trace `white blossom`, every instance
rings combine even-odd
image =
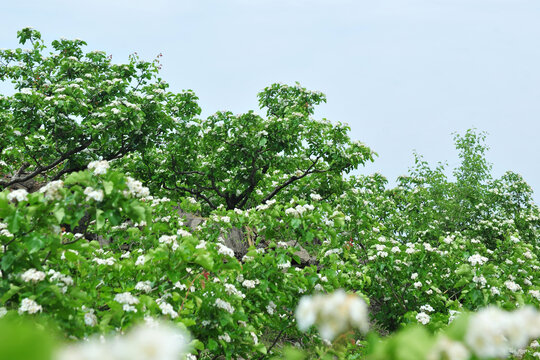
[[[48,199],[57,200],[61,199],[61,196],[60,191],[63,187],[64,184],[62,180],[55,180],[57,181],[52,181],[48,183],[44,186],[39,189],[39,193],[44,193],[45,198]]]
[[[489,258],[480,255],[478,254],[474,254],[468,258],[468,261],[474,266],[478,265],[482,265],[489,260],[487,259]]]
[[[26,312],[26,313],[30,314],[34,314],[42,311],[42,306],[37,303],[33,300],[28,298],[26,298],[21,301],[21,303],[17,313],[22,314]]]
[[[36,270],[37,269],[29,269],[21,275],[22,280],[25,282],[31,282],[36,283],[41,281],[45,279],[46,274],[44,272]]]
[[[234,309],[231,304],[219,298],[218,297],[215,301],[215,305],[219,308],[220,308],[232,314],[234,313]]]
[[[174,310],[171,304],[164,302],[160,302],[159,305],[159,307],[163,315],[170,315],[173,319],[178,317],[178,313]]]
[[[509,280],[506,280],[504,284],[507,288],[513,292],[516,292],[521,290],[521,286],[513,281]]]
[[[269,315],[273,315],[275,311],[276,307],[276,304],[272,301],[270,301],[268,305],[267,304],[266,309]]]
[[[230,295],[235,295],[243,299],[244,298],[247,296],[240,291],[232,284],[224,283],[225,291]]]
[[[228,333],[224,333],[218,336],[219,341],[220,340],[222,340],[228,343],[232,342],[231,341],[231,338],[229,334]]]
[[[115,261],[117,261],[113,258],[111,257],[107,259],[95,258],[93,258],[92,261],[95,262],[100,265],[107,265],[111,266],[114,265]]]
[[[131,305],[140,303],[139,302],[139,300],[129,292],[123,292],[125,293],[120,293],[115,295],[114,300],[119,303]]]
[[[139,198],[148,196],[150,195],[149,190],[148,188],[143,186],[141,182],[132,178],[128,176],[127,178],[126,176],[126,184],[128,187],[128,193],[134,196]]]
[[[183,359],[186,354],[189,350],[189,336],[183,331],[177,327],[171,324],[162,323],[157,321],[151,321],[139,325],[133,329],[126,335],[118,335],[113,338],[92,338],[87,341],[81,342],[62,348],[57,356],[57,360],[66,360],[81,359],[94,360],[119,359],[142,360],[172,360]]]
[[[97,175],[101,175],[106,173],[108,168],[110,166],[108,161],[104,160],[100,161],[93,161],[88,164],[88,169],[94,169],[93,173]]]
[[[179,281],[174,284],[174,288],[177,288],[181,290],[186,290],[187,288],[187,286],[183,284],[182,285]]]
[[[431,318],[429,315],[424,312],[421,312],[416,315],[416,320],[424,325],[425,325],[430,322]]]
[[[137,290],[144,291],[142,292],[148,293],[152,291],[151,281],[140,281],[136,284],[135,289]]]
[[[256,280],[244,280],[242,284],[242,286],[246,287],[247,288],[255,288],[255,287],[258,283],[258,281]]]
[[[84,316],[84,321],[87,326],[92,327],[96,326],[98,321],[97,322],[97,317],[92,313],[94,312],[86,312]]]
[[[524,348],[530,340],[534,339],[540,336],[540,314],[534,307],[527,307],[511,312],[504,311],[494,306],[490,306],[479,311],[470,317],[468,328],[465,337],[465,341],[477,356],[481,358],[502,358],[508,356],[511,350]]]
[[[291,265],[290,261],[286,261],[285,263],[281,263],[276,266],[280,269],[286,270],[291,267]]]
[[[104,197],[104,193],[103,190],[99,189],[97,189],[97,190],[91,187],[87,187],[86,189],[85,187],[84,194],[88,196],[87,197],[86,199],[87,201],[91,199],[96,200],[94,201],[100,202],[102,201]]]
[[[470,354],[467,348],[460,342],[451,339],[445,336],[440,336],[428,355],[427,356],[426,360],[438,360],[442,359],[453,360],[467,360],[470,358]]]
[[[321,338],[331,341],[338,335],[345,332],[351,328],[357,328],[364,332],[368,330],[367,306],[361,298],[352,294],[347,294],[342,290],[338,290],[333,293],[325,295],[305,296],[301,298],[295,313],[298,326],[301,331],[305,331],[313,325],[317,325]]]
[[[233,257],[235,256],[234,251],[228,247],[220,243],[217,243],[218,249],[218,253],[224,255],[228,256]]]
[[[141,255],[137,257],[135,264],[135,266],[140,266],[144,265],[146,261],[146,257],[143,255]]]
[[[16,190],[12,190],[9,194],[8,192],[7,197],[8,201],[11,201],[16,200],[19,202],[26,201],[27,199],[28,192],[24,189],[18,189]]]

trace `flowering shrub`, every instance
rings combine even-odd
[[[443,164],[433,169],[418,156],[415,167],[390,190],[381,174],[345,178],[345,173],[372,159],[371,149],[348,138],[348,125],[313,119],[313,107],[325,100],[324,95],[298,86],[271,85],[258,96],[266,115],[219,113],[205,120],[194,118],[199,112],[193,92],[166,93],[167,84],[157,77],[159,63],[141,62],[135,55],[127,65],[115,65],[101,52],[82,53],[83,40],[53,41],[54,54],[43,55],[45,46],[36,30],[24,29],[18,34],[22,44],[30,41],[32,49],[1,50],[0,80],[14,79],[16,94],[0,98],[0,121],[7,134],[0,141],[0,319],[18,322],[28,318],[57,333],[65,347],[60,358],[92,356],[88,352],[115,354],[117,358],[195,359],[269,358],[275,356],[289,358],[457,359],[535,355],[537,310],[540,299],[539,227],[540,213],[531,196],[532,191],[518,174],[508,173],[499,179],[491,178],[482,135],[472,131],[455,139],[463,163],[454,171],[455,180],[448,179]],[[497,323],[489,328],[485,319],[495,319]]]

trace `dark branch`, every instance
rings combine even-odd
[[[29,180],[44,172],[53,168],[67,159],[72,155],[77,153],[83,150],[89,146],[92,141],[88,139],[88,141],[77,147],[65,153],[57,159],[48,165],[44,166],[39,166],[32,172],[28,174],[21,177],[17,175],[9,181],[0,181],[0,186],[5,188],[14,184],[21,183]]]
[[[301,179],[310,174],[315,173],[322,173],[327,171],[322,170],[314,169],[315,166],[318,162],[321,157],[319,156],[314,160],[308,168],[302,174],[298,176],[294,175],[291,177],[281,185],[276,187],[272,192],[263,199],[262,203],[264,203],[269,200],[273,198],[276,195],[284,188],[296,181]]]

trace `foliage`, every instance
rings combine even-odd
[[[532,200],[532,190],[519,175],[510,172],[495,180],[491,175],[483,134],[472,130],[455,138],[462,163],[449,178],[445,164],[430,167],[419,155],[408,176],[399,177],[397,186],[391,189],[381,174],[347,177],[347,173],[373,158],[371,149],[349,138],[347,125],[313,118],[315,106],[325,100],[324,95],[298,86],[273,84],[258,95],[266,115],[218,113],[204,120],[196,118],[200,111],[193,92],[171,93],[158,75],[159,63],[130,58],[129,64],[116,65],[102,52],[83,53],[81,40],[53,41],[54,52],[44,57],[45,46],[38,31],[25,28],[18,33],[22,45],[30,41],[32,48],[1,51],[0,79],[14,81],[16,94],[0,97],[0,121],[7,135],[0,139],[0,186],[0,317],[44,321],[67,342],[94,336],[120,334],[141,322],[152,324],[158,318],[192,334],[190,359],[276,358],[385,358],[423,358],[442,332],[459,330],[446,329],[457,315],[493,305],[509,310],[540,306],[539,210]],[[302,295],[342,294],[334,298],[369,304],[371,333],[365,334],[361,317],[331,317],[329,309],[320,308],[314,320],[298,322],[294,315]],[[328,317],[336,321],[324,337],[308,325]],[[345,331],[338,318],[356,326]],[[36,190],[26,185],[34,178],[38,184]],[[335,306],[330,310],[356,308]]]
[[[20,44],[30,43],[30,48],[0,51],[0,81],[11,80],[16,91],[14,95],[0,97],[0,124],[3,134],[0,144],[2,156],[1,168],[4,178],[0,183],[0,189],[41,176],[46,180],[58,180],[65,174],[84,169],[89,162],[98,158],[113,160],[135,151],[145,151],[172,129],[177,118],[189,118],[201,112],[196,103],[197,98],[190,90],[176,95],[166,91],[169,85],[158,77],[159,59],[152,62],[141,61],[136,54],[132,55],[127,64],[114,64],[111,57],[101,51],[83,52],[86,42],[78,39],[72,40],[62,39],[51,42],[53,52],[46,53],[46,47],[38,31],[26,28],[18,32]]]
[[[262,204],[280,195],[281,199],[288,200],[302,188],[319,190],[323,196],[330,195],[341,182],[341,176],[372,159],[372,151],[360,142],[351,141],[347,134],[350,129],[347,124],[333,124],[325,119],[321,121],[313,119],[314,106],[327,100],[320,92],[309,91],[297,84],[293,86],[274,84],[258,94],[261,109],[266,109],[266,119],[252,111],[244,114],[235,115],[230,112],[219,112],[203,120],[189,118],[175,124],[174,131],[151,151],[138,151],[127,158],[125,164],[130,171],[156,191],[162,188],[170,190],[175,194],[193,196],[211,210],[223,205],[228,209],[246,209]],[[160,171],[155,171],[149,164],[160,163]],[[288,195],[283,194],[291,187]]]

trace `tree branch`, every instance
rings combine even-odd
[[[40,174],[45,171],[49,170],[53,168],[62,162],[67,159],[72,155],[77,153],[85,149],[91,144],[92,140],[88,140],[88,141],[77,147],[65,153],[59,158],[48,165],[44,166],[39,166],[32,172],[26,175],[21,177],[16,175],[9,181],[0,181],[0,187],[5,188],[14,184],[21,183],[29,180]]]
[[[294,175],[281,185],[277,187],[268,195],[263,199],[262,203],[264,203],[269,200],[273,198],[276,195],[284,188],[296,181],[303,178],[308,175],[314,173],[321,173],[326,171],[314,169],[315,166],[318,162],[321,157],[319,156],[314,160],[308,168],[302,174],[298,176]]]

